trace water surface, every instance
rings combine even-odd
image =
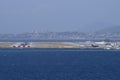
[[[120,78],[120,51],[118,50],[92,50],[66,49],[0,49],[0,80],[119,80]]]

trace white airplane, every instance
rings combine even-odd
[[[10,47],[17,48],[30,48],[32,45],[32,43],[24,42],[21,42],[14,44]]]

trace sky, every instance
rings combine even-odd
[[[41,32],[48,31],[59,32],[70,31],[87,32],[94,31],[105,28],[105,27],[109,27],[117,25],[117,26],[120,25],[120,0],[0,0],[0,33],[17,33],[28,32],[37,31]]]

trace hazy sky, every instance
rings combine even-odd
[[[106,26],[120,25],[120,0],[0,0],[0,33],[15,33],[26,32],[30,32],[34,30],[39,31],[81,31],[90,31],[104,28]]]

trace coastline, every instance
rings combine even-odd
[[[26,44],[27,43],[21,42],[0,42],[0,48],[38,48],[38,49],[41,48],[51,48],[66,49],[73,49],[71,48],[76,49],[115,49],[120,50],[120,42],[30,42]],[[25,44],[24,47],[23,46],[19,46],[24,43]],[[19,47],[16,47],[17,46]],[[26,47],[27,46],[29,47]]]
[[[31,44],[32,45],[28,48],[79,48],[77,46],[63,42],[30,42]],[[12,46],[18,43],[21,43],[19,42],[0,42],[0,48],[14,48]]]

